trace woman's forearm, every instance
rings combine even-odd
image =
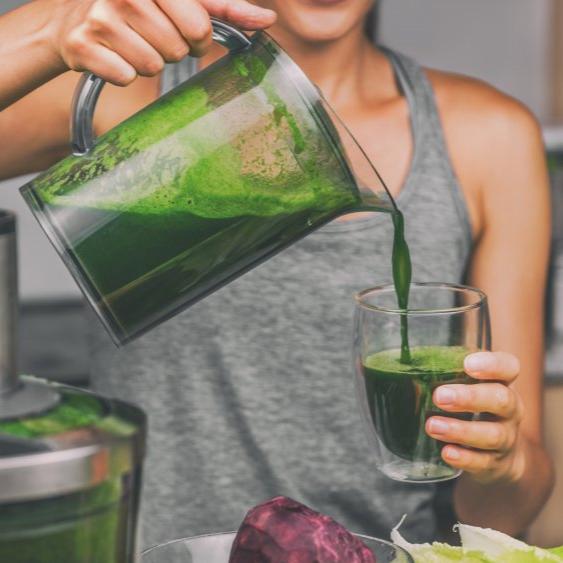
[[[53,28],[57,13],[61,5],[61,0],[35,0],[0,17],[0,67],[2,71],[2,76],[0,80],[0,111],[51,79],[68,69],[52,45]]]
[[[454,502],[457,515],[461,522],[484,527],[490,527],[512,535],[522,534],[531,523],[548,498],[554,484],[554,472],[552,463],[544,448],[522,436],[520,448],[521,474],[512,482],[494,482],[487,484],[477,482],[468,474],[463,474],[456,485],[454,496]]]

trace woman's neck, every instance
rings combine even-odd
[[[357,108],[359,102],[382,102],[396,97],[397,93],[392,69],[385,55],[373,45],[365,34],[362,24],[353,29],[345,36],[334,41],[314,42],[302,40],[279,25],[274,25],[268,31],[320,89],[333,108],[339,110],[350,108]],[[202,69],[219,58],[225,53],[215,44],[210,51],[200,62]],[[379,80],[372,80],[375,75]]]
[[[313,43],[302,40],[279,26],[275,26],[268,31],[283,47],[308,76],[322,91],[331,104],[336,107],[347,102],[351,93],[358,94],[362,92],[364,82],[368,76],[373,76],[374,71],[378,73],[383,72],[387,62],[385,58],[372,44],[365,34],[362,24],[353,29],[345,36],[333,41],[317,42]]]

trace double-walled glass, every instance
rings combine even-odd
[[[375,449],[376,463],[379,470],[392,479],[410,482],[432,482],[456,478],[460,472],[446,464],[441,457],[441,450],[444,444],[430,437],[425,430],[426,421],[432,415],[453,416],[470,419],[472,415],[446,413],[434,405],[431,395],[438,386],[448,383],[472,383],[463,368],[464,358],[470,353],[490,349],[489,317],[486,297],[480,290],[463,286],[444,284],[411,284],[408,310],[398,310],[394,287],[390,285],[368,289],[356,294],[354,350],[355,379],[364,420],[371,441]],[[410,363],[401,363],[401,348],[405,318],[407,323]]]

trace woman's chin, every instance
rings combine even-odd
[[[301,14],[296,15],[290,18],[279,18],[277,27],[280,33],[280,37],[289,34],[303,42],[310,43],[320,43],[336,41],[346,35],[360,22],[355,18],[351,18],[350,14],[334,13],[328,13],[318,10],[321,13],[312,16]],[[274,27],[272,30],[275,37],[277,31]]]

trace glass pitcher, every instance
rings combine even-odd
[[[117,346],[130,341],[214,291],[334,218],[357,210],[392,211],[394,205],[378,175],[358,145],[329,108],[317,89],[283,50],[264,31],[250,37],[222,22],[213,20],[213,39],[230,49],[227,55],[96,140],[92,139],[92,116],[103,81],[90,73],[83,76],[74,98],[72,131],[73,153],[20,189],[23,196]]]

